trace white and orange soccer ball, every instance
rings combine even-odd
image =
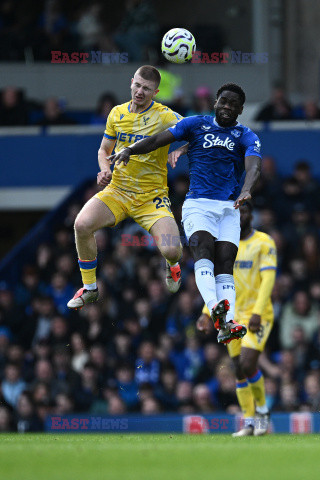
[[[161,49],[162,53],[166,59],[173,63],[182,64],[187,62],[191,60],[192,56],[196,49],[196,43],[193,35],[187,30],[183,28],[173,28],[166,33],[163,37],[161,45]]]

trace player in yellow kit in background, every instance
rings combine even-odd
[[[275,280],[277,263],[275,243],[269,235],[252,229],[252,204],[247,202],[240,207],[240,214],[241,232],[239,248],[234,267],[234,274],[236,293],[235,320],[246,325],[248,329],[247,335],[238,341],[233,341],[227,345],[228,352],[234,364],[236,376],[236,393],[244,418],[244,426],[240,431],[233,434],[233,436],[263,435],[267,432],[269,420],[269,413],[266,403],[263,373],[258,369],[258,362],[259,354],[263,351],[273,325],[274,318],[271,295]],[[208,332],[212,329],[209,310],[205,306],[197,323],[198,329]]]
[[[157,69],[151,66],[142,66],[135,73],[131,83],[131,101],[114,107],[108,117],[105,133],[98,154],[99,165],[101,170],[96,177],[98,185],[105,188],[86,203],[75,220],[75,236],[80,268],[83,282],[83,286],[68,303],[68,308],[77,309],[88,303],[94,302],[99,298],[96,282],[97,250],[94,232],[104,227],[113,227],[129,216],[149,232],[154,237],[161,254],[166,258],[166,282],[170,292],[177,292],[181,282],[179,261],[182,251],[178,228],[170,209],[170,202],[168,198],[167,175],[168,145],[146,155],[133,156],[128,166],[116,165],[112,174],[109,158],[115,146],[115,153],[143,138],[162,131],[176,124],[182,117],[163,105],[154,101],[161,78]]]

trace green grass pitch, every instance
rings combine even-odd
[[[6,480],[137,480],[248,480],[252,479],[267,480],[311,480],[319,478],[320,455],[320,435],[273,435],[257,438],[253,437],[239,438],[223,435],[180,435],[176,434],[146,435],[117,435],[103,434],[99,435],[37,434],[0,434],[0,465],[1,479]]]

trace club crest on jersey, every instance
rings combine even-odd
[[[224,140],[219,137],[219,135],[210,134],[206,134],[204,137],[205,142],[203,144],[203,148],[207,148],[219,146],[217,147],[224,147],[228,149],[229,151],[233,151],[234,149],[235,143],[228,137],[227,136]]]
[[[189,231],[193,228],[194,225],[192,221],[190,220],[186,222],[185,225],[184,224],[186,230]]]
[[[210,126],[202,125],[201,128],[202,130],[207,131],[211,129],[211,127]]]
[[[257,140],[253,143],[255,143],[255,145],[253,149],[255,152],[260,153],[261,143],[259,140]]]
[[[239,138],[241,134],[241,132],[237,130],[233,130],[229,133],[232,133],[230,134],[237,138]]]
[[[124,114],[120,114],[120,119],[121,121],[124,116]]]
[[[151,118],[149,117],[143,117],[143,120],[146,126],[148,120]]]

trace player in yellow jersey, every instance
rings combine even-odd
[[[244,426],[240,431],[233,434],[235,436],[262,435],[266,433],[268,428],[269,414],[265,399],[264,378],[258,367],[259,354],[263,351],[273,325],[274,317],[271,296],[276,274],[277,261],[275,244],[272,238],[266,234],[252,229],[252,205],[247,202],[240,207],[240,214],[241,232],[239,248],[234,267],[234,275],[236,292],[235,319],[248,327],[248,333],[240,341],[233,341],[227,345],[228,352],[232,359],[234,364],[237,382],[236,394],[244,417]],[[205,305],[197,324],[198,328],[207,332],[213,329],[209,311]]]
[[[86,203],[75,220],[75,237],[83,286],[68,303],[68,308],[77,309],[88,303],[94,302],[99,298],[96,282],[97,250],[94,232],[104,227],[113,227],[129,216],[149,232],[154,237],[161,254],[166,258],[166,282],[170,292],[177,292],[181,282],[179,261],[182,251],[178,227],[172,214],[168,197],[167,176],[168,145],[146,155],[133,156],[129,166],[116,165],[112,174],[109,158],[114,148],[116,153],[141,139],[162,131],[176,124],[182,117],[163,105],[154,101],[161,78],[157,69],[151,66],[142,66],[135,73],[131,83],[131,101],[114,107],[109,114],[103,139],[98,154],[99,165],[101,170],[96,177],[98,185],[105,188]]]

